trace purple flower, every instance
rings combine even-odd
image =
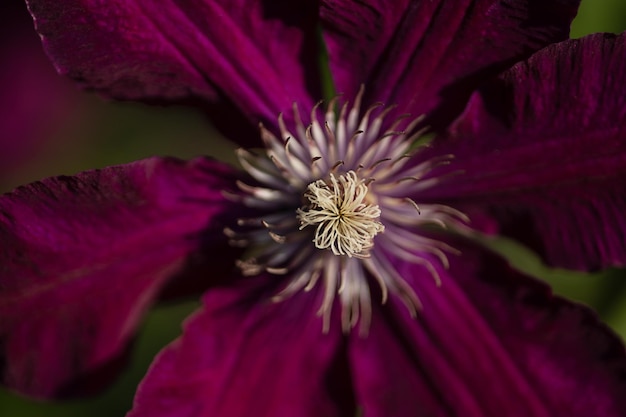
[[[589,269],[625,263],[624,220],[626,50],[624,35],[598,35],[565,41],[578,1],[442,1],[368,2],[136,1],[29,1],[46,48],[58,69],[93,89],[117,98],[201,103],[228,137],[244,147],[237,152],[243,171],[204,157],[189,162],[158,158],[43,181],[20,188],[0,199],[0,336],[6,385],[39,397],[65,395],[103,383],[120,365],[142,313],[157,299],[206,289],[203,308],[186,323],[182,337],[160,352],[139,389],[131,416],[354,416],[360,409],[365,416],[619,416],[626,407],[626,359],[623,345],[588,309],[553,296],[547,287],[510,268],[505,261],[461,236],[472,230],[505,234],[530,244],[552,265]],[[319,26],[322,30],[333,80],[344,96],[320,107]],[[425,125],[438,133],[428,148],[420,145]],[[260,136],[252,127],[261,121]]]

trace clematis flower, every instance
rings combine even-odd
[[[21,392],[41,397],[69,395],[89,385],[99,385],[119,367],[142,313],[156,300],[204,287],[203,308],[185,323],[183,335],[160,353],[140,386],[130,416],[353,416],[360,412],[366,416],[619,416],[626,407],[626,357],[622,343],[586,308],[552,295],[546,286],[510,268],[504,260],[458,235],[468,231],[499,232],[528,242],[552,265],[589,269],[624,263],[623,203],[626,48],[624,35],[595,35],[579,40],[565,40],[578,1],[505,1],[307,2],[295,5],[280,1],[101,2],[86,0],[29,1],[43,42],[59,70],[93,89],[120,99],[201,102],[219,126],[237,144],[241,170],[205,157],[190,161],[158,158],[36,182],[0,198],[0,331],[4,383]],[[321,26],[332,78],[343,96],[320,106],[323,72],[316,66]],[[428,147],[422,145],[425,128],[438,133]]]

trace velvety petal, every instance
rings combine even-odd
[[[105,374],[115,374],[117,364],[141,317],[167,279],[181,270],[192,253],[202,247],[212,252],[204,255],[212,266],[205,280],[217,279],[232,268],[234,256],[221,232],[225,221],[233,218],[232,206],[224,200],[219,190],[233,186],[232,170],[223,164],[206,159],[198,159],[188,163],[179,160],[153,158],[130,164],[82,173],[72,177],[53,178],[19,188],[0,199],[0,370],[4,384],[20,392],[39,397],[72,395],[105,383]]]
[[[33,29],[32,21],[24,4],[16,0],[3,5],[0,17],[0,87],[0,162],[0,189],[4,178],[31,158],[38,152],[44,142],[50,140],[54,132],[65,124],[71,123],[73,106],[77,103],[78,93],[73,85],[56,74],[52,65],[44,54],[39,38]]]
[[[204,308],[185,323],[183,336],[159,354],[139,388],[133,409],[127,417],[155,417],[252,416],[283,417],[354,416],[355,412],[349,384],[343,337],[339,326],[332,326],[329,333],[322,333],[322,320],[315,313],[321,303],[320,291],[303,292],[276,304],[269,299],[279,291],[282,280],[276,276],[258,276],[238,279],[223,287],[211,289],[204,298]]]
[[[103,2],[98,0],[27,0],[46,49],[60,72],[80,81],[87,87],[116,98],[137,100],[180,101],[198,98],[208,104],[217,125],[231,132],[230,139],[246,144],[257,140],[258,134],[248,137],[236,135],[243,127],[255,126],[260,121],[273,125],[279,112],[289,110],[294,100],[309,108],[321,96],[317,78],[317,4],[311,0],[305,2],[242,0],[238,1],[224,0],[119,0]]]
[[[518,60],[547,45],[567,38],[570,24],[577,11],[579,0],[466,0],[458,1],[406,0],[391,2],[380,0],[352,2],[337,0],[323,0],[321,14],[332,70],[338,90],[352,96],[363,82],[366,86],[366,103],[378,101],[399,105],[400,112],[411,112],[415,116],[437,110],[437,122],[446,122],[459,113],[469,95],[487,76],[496,74]]]
[[[539,252],[550,264],[573,268],[594,269],[612,265],[624,265],[626,261],[626,164],[626,36],[597,34],[580,40],[572,40],[546,48],[527,61],[516,66],[473,96],[468,108],[453,128],[451,140],[442,143],[434,152],[455,154],[456,160],[448,169],[463,172],[431,190],[440,197],[446,196],[452,204],[491,217],[492,229],[521,240]]]
[[[454,244],[463,252],[461,256],[452,258],[450,270],[440,270],[442,285],[437,287],[432,277],[419,266],[404,264],[400,271],[415,289],[423,304],[415,319],[411,318],[403,304],[393,297],[387,307],[376,306],[368,339],[352,336],[349,351],[357,402],[362,404],[365,416],[374,417],[434,416],[499,417],[552,417],[621,416],[626,408],[626,355],[619,339],[601,323],[589,309],[553,296],[545,285],[515,272],[501,259],[478,249]]]

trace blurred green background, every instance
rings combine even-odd
[[[149,107],[135,104],[106,102],[91,94],[81,93],[67,80],[61,80],[71,97],[73,109],[65,123],[50,131],[58,140],[47,141],[17,170],[0,178],[0,190],[8,190],[15,186],[51,175],[70,174],[83,170],[131,161],[154,155],[173,155],[187,158],[197,155],[223,153],[231,149],[229,145],[216,145],[214,132],[201,114],[189,109]],[[149,315],[137,339],[131,365],[116,384],[102,395],[91,399],[61,403],[40,403],[0,390],[0,416],[13,417],[31,416],[64,417],[84,416],[97,417],[125,416],[131,405],[135,389],[156,352],[179,334],[181,321],[199,305],[196,301],[179,305],[161,306]],[[520,268],[545,277],[559,293],[593,306],[607,323],[613,327],[622,337],[626,338],[626,273],[622,270],[613,270],[593,275],[545,269],[533,256],[511,242],[498,241],[494,246],[514,257]],[[621,32],[626,30],[626,2],[622,0],[583,0],[579,15],[573,26],[572,37],[578,37],[595,32]]]

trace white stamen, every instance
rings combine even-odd
[[[316,226],[313,242],[318,249],[331,249],[335,255],[346,255],[350,257],[368,257],[367,251],[373,246],[373,238],[385,228],[379,220],[381,212],[379,206],[366,203],[368,188],[364,180],[358,178],[353,170],[345,174],[337,177],[331,172],[329,183],[323,180],[319,180],[309,184],[304,195],[310,202],[309,206],[297,209],[297,214],[301,223],[300,230],[308,226]]]

